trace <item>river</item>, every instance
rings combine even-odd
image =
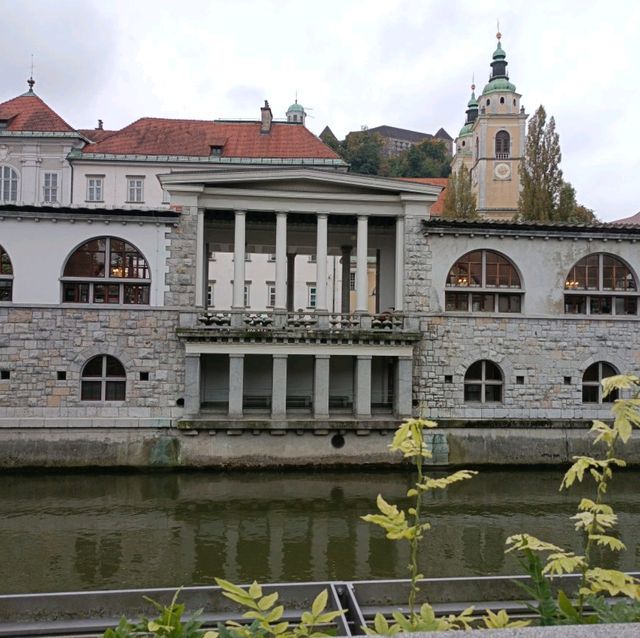
[[[256,579],[262,582],[371,579],[406,577],[407,544],[388,541],[380,530],[360,520],[362,515],[375,511],[375,497],[380,491],[388,501],[406,504],[405,492],[412,482],[410,468],[390,471],[275,471],[163,473],[100,473],[0,474],[0,593],[10,593],[209,584],[216,575],[241,583]],[[472,480],[451,487],[428,499],[427,514],[432,525],[420,552],[421,567],[426,576],[458,576],[520,573],[515,557],[503,554],[506,537],[524,531],[579,551],[582,545],[570,519],[581,496],[591,493],[582,487],[559,493],[560,470],[513,470],[484,470]],[[625,570],[640,570],[640,471],[617,473],[609,496],[620,517],[619,536],[627,545],[628,551],[619,557],[607,551],[603,557],[607,564]]]

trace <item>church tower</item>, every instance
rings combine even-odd
[[[452,169],[456,171],[463,162],[471,172],[473,189],[476,195],[478,211],[482,217],[497,219],[511,219],[517,212],[520,189],[520,165],[524,155],[526,139],[526,123],[527,115],[520,103],[521,96],[509,79],[505,52],[501,45],[501,34],[497,33],[498,43],[493,55],[489,80],[476,102],[474,91],[468,105],[466,122],[455,142],[456,153],[452,161]]]

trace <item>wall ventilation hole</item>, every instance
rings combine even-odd
[[[345,441],[344,437],[340,434],[335,434],[331,439],[331,444],[334,448],[339,449],[345,446]]]

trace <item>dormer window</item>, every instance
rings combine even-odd
[[[7,129],[8,127],[8,120],[6,119],[0,119],[0,130]]]
[[[210,146],[211,152],[211,156],[220,156],[222,155],[223,147],[222,145],[212,145]]]

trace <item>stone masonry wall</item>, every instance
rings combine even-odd
[[[2,307],[0,311],[0,370],[8,371],[10,379],[0,379],[0,423],[5,426],[18,425],[17,419],[48,419],[63,420],[100,418],[118,425],[117,419],[163,419],[167,425],[170,418],[182,416],[182,408],[176,407],[176,400],[184,396],[184,348],[175,335],[178,318],[178,311],[155,309],[61,308],[46,307],[21,308]],[[92,402],[80,401],[80,378],[82,368],[88,359],[97,354],[111,354],[123,363],[127,374],[126,401]],[[148,372],[148,381],[140,380],[140,372]],[[58,371],[66,373],[66,380],[58,380]]]
[[[165,295],[164,305],[192,309],[195,305],[196,265],[197,243],[197,207],[183,206],[181,212],[181,216],[176,226],[170,228],[166,236],[169,243],[169,256],[166,263],[165,280],[168,289]]]
[[[429,291],[431,287],[431,249],[425,240],[422,230],[422,224],[423,216],[406,215],[405,220],[405,270],[404,293],[405,312],[412,314],[428,311],[430,307],[429,302]]]
[[[580,319],[569,317],[550,318],[454,316],[437,315],[421,318],[421,327],[424,337],[417,348],[414,365],[414,398],[424,416],[436,419],[524,419],[581,419],[605,418],[609,416],[610,405],[583,404],[581,383],[584,370],[595,361],[607,361],[621,372],[638,372],[640,361],[637,320]],[[481,358],[497,363],[504,375],[503,403],[499,404],[464,403],[464,375],[470,365]],[[452,376],[451,383],[445,381],[446,374]],[[521,377],[522,384],[518,383],[516,377]],[[565,385],[565,376],[571,379]]]

